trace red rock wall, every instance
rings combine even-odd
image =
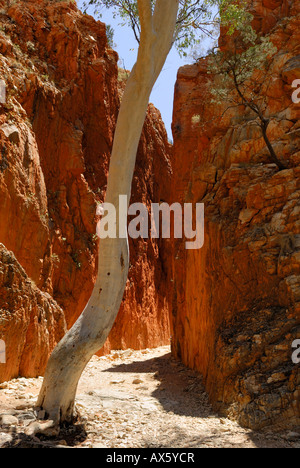
[[[8,380],[19,375],[34,377],[43,374],[49,354],[55,345],[63,336],[66,329],[65,319],[63,311],[48,293],[40,291],[18,262],[12,252],[9,251],[0,243],[0,338],[5,339],[6,349],[6,364],[0,364],[0,382]]]
[[[172,354],[203,374],[210,397],[216,408],[235,418],[248,427],[259,428],[269,424],[299,425],[299,397],[300,385],[299,366],[292,363],[292,342],[300,336],[300,129],[299,125],[300,105],[293,104],[291,99],[293,79],[300,78],[300,10],[298,1],[256,1],[252,2],[255,8],[254,26],[269,35],[279,50],[272,64],[273,82],[268,94],[268,113],[272,120],[269,130],[269,136],[278,154],[288,162],[288,169],[279,172],[274,164],[270,164],[268,152],[259,129],[247,124],[244,109],[229,111],[219,120],[225,107],[212,105],[208,87],[207,60],[202,60],[194,65],[180,68],[176,85],[173,126],[174,140],[174,190],[171,201],[190,202],[205,202],[205,245],[200,251],[186,251],[182,242],[176,242],[173,247],[174,262],[171,274],[173,279]],[[221,47],[226,47],[226,38],[223,34],[220,41]]]
[[[119,75],[117,54],[108,48],[104,24],[82,14],[72,2],[33,0],[21,0],[16,2],[0,1],[1,10],[0,15],[0,74],[7,84],[8,101],[0,110],[0,141],[1,149],[0,172],[0,240],[8,250],[12,251],[28,276],[40,290],[49,293],[64,312],[68,328],[72,325],[83,309],[91,293],[96,275],[97,246],[95,213],[97,203],[104,200],[110,153],[119,105],[124,85]],[[131,263],[128,283],[118,319],[102,352],[106,352],[113,348],[143,348],[167,344],[169,340],[169,320],[165,274],[158,241],[130,241]],[[139,148],[133,187],[133,200],[149,204],[164,198],[171,174],[170,159],[171,148],[159,112],[150,104]],[[28,375],[27,368],[19,366],[21,374]],[[27,360],[38,360],[36,351]],[[36,366],[40,373],[43,366]],[[16,376],[16,370],[9,375]],[[23,337],[22,346],[26,346]]]

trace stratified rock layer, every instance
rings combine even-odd
[[[299,365],[292,363],[292,343],[300,334],[300,105],[291,101],[293,79],[300,78],[300,10],[298,1],[258,1],[253,2],[254,26],[269,36],[279,50],[271,64],[272,84],[266,96],[271,123],[268,133],[276,152],[289,166],[281,172],[270,161],[267,148],[258,127],[248,124],[244,109],[231,109],[220,119],[225,107],[212,105],[209,90],[212,77],[207,74],[207,59],[180,69],[176,86],[173,127],[174,137],[174,189],[172,201],[189,202],[203,202],[205,206],[205,244],[201,250],[186,251],[182,242],[175,242],[172,277],[174,281],[172,333],[173,354],[204,375],[207,389],[215,406],[250,428],[259,428],[270,424],[299,425],[300,384]],[[221,47],[226,47],[226,35],[220,38]]]
[[[71,326],[82,311],[90,296],[96,276],[98,241],[96,235],[96,205],[104,200],[112,141],[126,73],[118,71],[118,55],[108,47],[105,25],[80,12],[73,2],[34,0],[22,0],[15,2],[0,1],[0,76],[7,85],[7,102],[0,107],[0,242],[12,252],[28,276],[40,290],[49,294],[64,311],[67,327]],[[158,241],[139,240],[130,242],[131,263],[128,283],[118,319],[102,352],[127,347],[139,349],[167,344],[169,340],[169,320],[165,276]],[[133,200],[150,204],[166,197],[171,171],[169,159],[171,150],[160,113],[150,104],[139,148],[133,187]],[[24,357],[15,356],[16,361],[12,373],[0,370],[0,381],[15,375],[17,367],[23,375],[32,374],[29,368],[41,373],[55,340],[53,338],[46,353],[36,342],[36,349],[27,354],[27,361],[33,361],[27,367],[20,364]],[[20,349],[25,349],[27,337],[24,332],[20,338]],[[45,323],[45,333],[52,333]]]

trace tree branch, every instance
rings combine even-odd
[[[160,48],[160,42],[163,47],[168,47],[171,49],[174,39],[176,23],[178,13],[179,5],[179,0],[157,0],[156,3],[153,15],[154,30],[159,38],[157,42],[157,47]],[[165,33],[168,31],[172,31],[172,36],[171,41],[168,34]]]
[[[151,0],[138,0],[138,8],[141,27],[141,35],[145,35],[147,36],[151,34],[152,33],[153,25],[153,18],[152,13]]]

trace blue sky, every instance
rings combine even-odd
[[[160,111],[170,139],[172,139],[171,125],[173,108],[174,88],[178,69],[185,64],[193,62],[191,58],[181,59],[175,48],[173,48],[169,55],[163,70],[154,87],[150,100]],[[101,21],[112,26],[115,32],[114,37],[115,49],[118,53],[120,57],[124,62],[126,69],[131,70],[135,62],[137,53],[137,43],[130,28],[124,27],[118,25],[118,19],[114,19],[110,11],[103,8]],[[76,0],[80,9],[83,4],[84,0]],[[93,15],[94,7],[88,10],[89,14]]]

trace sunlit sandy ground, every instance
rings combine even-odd
[[[47,447],[60,446],[110,448],[178,448],[219,447],[291,447],[300,448],[299,434],[288,431],[281,434],[274,434],[270,429],[259,434],[243,428],[235,423],[214,413],[209,403],[199,375],[171,358],[169,346],[152,350],[136,351],[116,351],[105,357],[94,357],[87,367],[81,379],[78,391],[77,406],[80,416],[78,422],[73,426],[63,429],[56,438],[32,437],[25,436],[26,430],[36,417],[33,407],[43,379],[19,379],[0,385],[0,414],[7,414],[13,417],[14,424],[0,427],[0,447]]]

